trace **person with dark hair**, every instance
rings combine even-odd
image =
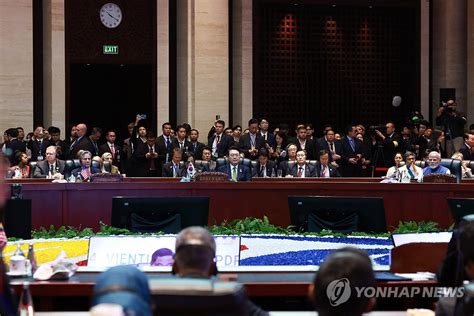
[[[269,155],[270,159],[274,160],[281,161],[286,157],[286,153],[285,149],[287,144],[287,135],[283,133],[279,132],[274,136],[275,138],[275,146],[273,147],[268,148]]]
[[[88,151],[85,150],[80,153],[80,157],[81,167],[75,169],[70,173],[77,179],[79,176],[83,182],[84,181],[88,182],[93,174],[100,173],[100,170],[92,166],[91,167],[92,157],[92,153]]]
[[[15,179],[28,178],[30,177],[30,167],[28,163],[29,160],[27,155],[25,152],[21,152],[17,151],[15,156],[15,160],[16,162],[14,166],[9,169],[11,176],[11,178]]]
[[[224,134],[228,135],[229,137],[233,137],[233,131],[231,127],[228,127],[224,129]]]
[[[275,177],[276,175],[276,171],[275,162],[269,160],[268,153],[267,149],[263,148],[262,147],[259,151],[258,156],[258,160],[256,165],[254,169],[253,167],[253,172],[252,176],[255,177],[263,177],[261,178],[270,177]]]
[[[474,134],[470,133],[469,134],[465,134],[464,139],[464,143],[461,147],[459,151],[463,156],[464,161],[465,160],[474,160]]]
[[[457,287],[462,286],[464,281],[474,281],[474,217],[472,214],[464,217],[460,222],[453,232],[451,239],[448,246],[448,251],[438,277],[440,285],[443,286]],[[440,298],[436,307],[436,316],[450,316],[452,315],[459,316],[468,315],[464,313],[464,298],[445,297],[447,298]]]
[[[171,135],[172,126],[170,122],[166,122],[162,124],[162,135],[159,136],[156,140],[156,144],[160,160],[162,165],[171,161],[173,153],[173,139],[174,139]]]
[[[92,145],[92,151],[93,157],[95,156],[99,156],[99,147],[98,143],[100,139],[102,136],[102,129],[98,127],[93,127],[91,130],[91,135],[90,133],[89,139]]]
[[[224,133],[225,122],[222,120],[217,120],[214,125],[214,133],[208,140],[208,147],[212,149],[212,155],[217,158],[224,157],[227,153],[229,149],[233,144],[234,142],[232,138]]]
[[[191,129],[189,137],[189,145],[188,149],[189,155],[191,155],[197,159],[201,159],[203,150],[205,146],[206,145],[198,141],[199,135],[199,131],[196,129]]]
[[[305,126],[307,133],[307,139],[309,139],[315,141],[316,141],[316,137],[314,137],[314,129],[313,124],[309,123],[306,123]]]
[[[216,244],[213,237],[207,229],[196,226],[192,226],[182,230],[176,238],[175,251],[175,258],[171,272],[181,278],[195,278],[208,279],[217,274],[217,267],[214,259],[216,255]],[[243,309],[248,316],[265,316],[269,314],[262,310],[247,299],[245,299]],[[246,296],[244,292],[242,294]]]
[[[228,152],[228,162],[225,166],[220,166],[217,170],[218,172],[222,172],[227,174],[229,180],[234,182],[241,181],[251,181],[251,172],[249,167],[240,164],[240,153],[239,149],[235,147],[231,147]]]
[[[360,249],[345,247],[335,251],[328,256],[320,267],[312,285],[311,284],[309,292],[319,316],[344,316],[348,315],[355,316],[361,315],[368,312],[374,307],[376,299],[362,296],[358,298],[356,288],[369,287],[376,288],[376,282],[371,261],[367,253]],[[334,302],[335,297],[347,299],[345,302]]]
[[[102,157],[106,153],[110,153],[112,156],[112,164],[118,167],[121,167],[122,150],[118,144],[116,144],[116,134],[114,130],[108,130],[106,133],[106,143],[100,146],[99,149],[99,156]]]
[[[319,158],[317,163],[316,164],[316,177],[327,178],[341,177],[337,169],[332,167],[329,162],[330,162],[329,156],[329,152],[323,149],[319,153]]]
[[[167,248],[160,248],[153,253],[152,256],[150,264],[152,266],[172,266],[174,261],[174,252],[171,250]]]
[[[183,123],[182,126],[185,128],[186,132],[186,138],[188,138],[192,129],[191,125],[187,123]]]
[[[8,138],[8,143],[6,143],[6,155],[10,162],[10,164],[12,167],[15,163],[15,156],[17,152],[26,152],[26,148],[25,143],[17,139],[18,134],[18,130],[15,128],[9,128],[11,129],[7,129],[5,133],[7,134]]]
[[[319,148],[322,150],[326,150],[330,153],[329,157],[330,161],[332,167],[338,168],[341,163],[341,157],[342,147],[341,142],[335,139],[335,132],[331,129],[326,130],[324,136],[318,140],[319,144]]]
[[[65,141],[61,140],[61,130],[57,127],[52,126],[48,128],[48,132],[50,136],[50,145],[56,146],[56,150],[58,159],[65,160],[66,158],[67,149],[67,145]]]
[[[267,145],[267,149],[269,149],[268,147],[275,148],[276,145],[275,136],[274,134],[269,132],[269,123],[267,119],[263,118],[259,120],[259,126],[258,124],[259,129],[259,133],[262,137],[266,143]]]
[[[363,156],[363,149],[362,142],[356,138],[356,127],[351,125],[346,127],[345,132],[345,137],[341,141],[342,148],[341,155],[341,172],[344,177],[359,177],[361,173],[362,167],[361,163]]]
[[[466,124],[467,120],[466,116],[462,113],[457,110],[457,104],[455,100],[451,99],[438,108],[435,121],[437,126],[442,126],[444,132],[446,136],[446,143],[445,150],[449,158],[454,152],[459,151],[463,143],[464,125]]]
[[[132,176],[143,177],[157,177],[161,175],[161,170],[162,162],[161,158],[163,154],[160,155],[160,149],[156,147],[158,147],[155,134],[151,131],[149,131],[146,137],[146,143],[139,143],[134,152],[130,161],[128,171]]]
[[[176,128],[177,133],[177,137],[173,139],[173,148],[179,148],[183,154],[182,159],[183,161],[187,159],[187,157],[186,153],[188,152],[188,148],[190,147],[190,143],[188,139],[187,140],[187,135],[186,128],[182,125],[178,125]]]
[[[316,177],[316,172],[315,167],[307,163],[307,155],[305,151],[306,150],[301,150],[301,149],[297,151],[296,156],[296,164],[292,165],[288,170],[288,174],[285,176],[290,177],[307,178],[312,177]]]
[[[203,161],[207,161],[209,163],[209,167],[208,170],[202,170],[204,171],[208,171],[212,172],[216,171],[216,161],[212,160],[212,150],[207,146],[205,146],[202,151],[202,156],[201,158]]]
[[[173,149],[172,161],[163,165],[162,172],[162,177],[171,177],[175,178],[177,177],[181,177],[183,172],[184,166],[180,166],[180,163],[182,159],[183,153],[181,149],[177,147]]]
[[[232,138],[233,136],[234,143],[238,143],[242,134],[242,129],[241,125],[235,125],[232,129]]]
[[[399,166],[398,173],[403,183],[404,179],[415,180],[418,182],[422,182],[423,178],[423,169],[415,165],[415,161],[416,157],[414,153],[409,151],[407,151],[404,155],[405,165],[400,167]]]
[[[296,144],[297,146],[298,151],[303,150],[307,153],[306,154],[308,160],[312,160],[316,159],[315,151],[318,151],[319,147],[319,145],[314,143],[313,140],[307,138],[307,131],[306,126],[302,124],[297,126],[297,137],[290,140],[290,142]]]
[[[121,307],[123,315],[152,316],[151,297],[147,276],[142,272],[133,266],[121,265],[109,269],[99,276],[94,287],[91,308],[91,316],[95,313],[98,315],[109,315],[113,314],[110,310],[116,310],[114,306]]]
[[[24,142],[25,134],[23,127],[17,127],[18,133],[18,137],[17,135],[18,140],[22,141],[23,142]]]
[[[241,136],[238,144],[239,151],[244,154],[244,157],[254,160],[258,159],[258,152],[261,148],[265,148],[265,144],[266,144],[264,139],[260,133],[258,133],[258,120],[254,118],[249,120],[248,125],[249,129],[249,133]]]

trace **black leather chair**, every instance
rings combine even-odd
[[[183,278],[171,278],[167,279],[153,279],[149,281],[152,298],[155,308],[155,315],[177,316],[192,315],[202,316],[227,315],[233,316],[242,315],[248,315],[245,308],[247,297],[241,284],[234,282],[224,282],[211,279]]]
[[[246,158],[240,158],[240,162],[239,165],[243,165],[249,167],[252,175],[253,168],[252,170],[252,162],[250,159]],[[228,163],[228,158],[226,157],[222,158],[218,158],[216,162],[217,163],[216,168],[217,169],[222,166],[226,166]]]
[[[37,163],[37,161],[33,161],[29,162],[30,171],[29,172],[29,178],[33,178]]]
[[[449,169],[452,175],[456,176],[457,182],[458,183],[460,183],[462,178],[462,161],[455,159],[448,158],[444,158],[442,159],[441,160],[441,165]]]
[[[205,168],[206,170],[210,170],[210,165],[209,161],[197,160],[194,161],[194,166],[198,169],[203,170]]]

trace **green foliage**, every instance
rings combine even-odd
[[[441,231],[438,225],[438,223],[431,221],[426,221],[428,222],[423,221],[419,222],[413,221],[400,221],[398,227],[393,230],[393,233],[418,233],[433,232],[437,232]]]
[[[321,236],[327,236],[342,237],[349,236],[390,237],[390,232],[375,234],[376,233],[354,232],[348,234],[340,233],[327,230],[323,230],[319,232],[296,232],[293,226],[289,226],[285,228],[271,224],[266,215],[262,219],[249,217],[242,219],[226,221],[219,225],[213,225],[209,227],[210,232],[215,235],[231,235],[254,234],[273,234],[288,235]],[[113,227],[105,224],[101,221],[99,230],[96,234],[91,228],[86,228],[82,229],[69,226],[62,226],[56,229],[52,224],[48,229],[42,227],[37,230],[32,230],[32,238],[37,239],[60,238],[68,238],[98,236],[125,235],[161,235],[165,233],[161,232],[151,234],[133,233],[126,229]],[[393,231],[393,233],[410,233],[439,232],[440,230],[437,223],[431,221],[423,222],[408,221],[406,222],[400,221],[398,226]],[[15,238],[9,238],[9,241],[15,241]]]
[[[290,231],[291,227],[285,228],[280,227],[270,224],[267,216],[264,216],[263,219],[247,217],[248,218],[242,219],[229,221],[225,221],[220,225],[214,225],[209,228],[210,232],[215,235],[230,235],[253,234],[281,234],[286,235],[294,232]]]

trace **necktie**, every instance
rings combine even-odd
[[[184,148],[183,147],[183,142],[179,142],[180,149]]]
[[[150,158],[149,165],[149,170],[156,170],[156,167],[155,162],[153,157],[151,160]],[[149,153],[153,153],[154,151],[152,146],[149,146]]]
[[[303,171],[303,167],[299,167],[297,175],[297,177],[302,177]]]
[[[264,175],[265,169],[265,167],[263,166],[261,166],[260,173],[261,177],[266,176]]]
[[[171,144],[169,137],[167,137],[166,140],[166,147],[168,150]]]
[[[330,144],[330,151],[333,152],[334,152],[334,144],[332,141]]]
[[[352,151],[356,152],[355,151],[355,147],[354,140],[351,138],[349,138],[350,145],[352,149]]]
[[[114,159],[115,155],[115,149],[113,144],[111,144],[110,148],[111,150],[112,156]]]
[[[238,167],[234,166],[232,171],[232,181],[235,181],[236,183],[237,179],[237,168]]]
[[[220,136],[218,134],[216,137],[216,144],[219,144],[220,140]]]
[[[177,165],[173,164],[173,177],[177,177],[178,176],[178,172]]]
[[[323,166],[322,169],[321,176],[324,177],[326,176],[326,166]]]
[[[149,146],[149,153],[153,153],[153,147],[151,146]]]
[[[54,170],[53,165],[50,164],[49,167],[49,171],[50,175],[53,175],[54,174]]]

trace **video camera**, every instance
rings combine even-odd
[[[369,126],[368,128],[370,135],[374,135],[375,137],[376,133],[376,130],[378,130],[383,133],[383,132],[386,128],[386,126],[384,125],[372,125],[374,126]]]
[[[448,102],[443,102],[442,100],[440,107],[443,107],[444,109],[443,113],[449,114],[455,112],[456,106],[456,104],[455,103],[451,104],[446,103]]]

